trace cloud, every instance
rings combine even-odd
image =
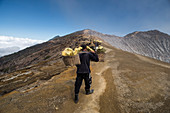
[[[10,54],[26,48],[36,44],[44,42],[43,40],[35,40],[27,38],[20,38],[5,36],[0,36],[0,56],[2,56]]]
[[[19,47],[15,47],[14,45],[14,47],[0,48],[0,57],[5,55],[9,55],[8,54],[16,52],[20,50],[20,48]]]

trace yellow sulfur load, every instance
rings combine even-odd
[[[104,47],[100,45],[97,47],[96,48],[96,53],[98,54],[99,60],[100,62],[104,62],[105,55],[105,51],[106,51]]]
[[[80,59],[78,53],[81,51],[82,47],[78,47],[80,48],[75,48],[73,52],[73,49],[69,48],[65,48],[65,49],[66,50],[62,51],[63,61],[66,66],[70,66],[79,65],[80,63]]]
[[[99,45],[100,46],[96,47],[97,53],[105,53],[106,50],[105,50],[103,46]]]
[[[74,56],[73,49],[69,48],[65,48],[64,52],[63,50],[62,52],[62,56]]]
[[[80,48],[76,48],[75,47],[74,52],[72,48],[65,48],[64,52],[63,50],[62,52],[62,56],[72,56],[76,55],[81,51],[82,47],[78,47]]]
[[[74,54],[75,55],[76,55],[81,51],[82,47],[78,47],[80,48],[75,48],[73,52]]]
[[[77,47],[79,48],[75,48],[74,50],[71,48],[65,48],[64,52],[63,50],[62,52],[62,56],[74,56],[78,54],[82,49],[82,47]],[[93,48],[92,50],[88,45],[87,48],[89,51],[93,51],[94,52]]]
[[[101,43],[103,42],[99,40],[94,40],[94,42]]]
[[[98,49],[101,49],[99,50],[103,49],[103,46],[99,45]]]
[[[99,45],[100,46],[96,47],[97,50],[101,50],[104,49],[103,46]]]
[[[75,48],[73,52],[75,56],[76,55],[79,53],[79,49],[77,48]]]
[[[103,42],[99,40],[98,40],[95,41],[101,43]]]

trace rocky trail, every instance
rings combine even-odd
[[[40,85],[36,87],[32,84],[33,88],[27,89],[21,88],[10,93],[0,97],[0,113],[139,113],[137,112],[144,113],[152,112],[155,113],[170,113],[170,69],[169,71],[170,64],[159,61],[138,55],[130,53],[104,45],[107,49],[106,57],[105,58],[105,62],[91,62],[92,78],[93,78],[92,87],[94,89],[94,93],[91,95],[85,95],[84,86],[84,82],[80,89],[79,100],[78,104],[74,104],[74,84],[76,76],[76,67],[71,67],[66,70],[58,75],[53,76],[50,80],[47,81],[39,80]]]

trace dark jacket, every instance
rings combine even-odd
[[[99,61],[98,56],[96,53],[88,52],[80,52],[79,55],[81,64],[80,65],[76,65],[77,67],[77,73],[90,73],[91,72],[90,67],[90,60],[93,61],[98,62]]]

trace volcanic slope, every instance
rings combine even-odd
[[[88,30],[83,30],[82,32],[87,35],[100,37],[101,38],[112,45],[113,46],[117,48],[119,48],[125,51],[126,51],[139,54],[150,57],[156,59],[166,62],[170,63],[170,35],[164,33],[157,30],[152,30],[144,32],[134,32],[127,35],[123,37],[119,37],[114,35],[110,35],[104,34],[91,30],[86,29]]]
[[[3,113],[138,113],[136,112],[144,113],[148,112],[157,113],[166,113],[170,112],[170,64],[146,57],[140,55],[129,53],[113,47],[108,44],[102,44],[107,49],[105,58],[105,62],[92,62],[91,67],[93,80],[92,87],[95,91],[92,95],[85,95],[84,86],[84,82],[81,88],[79,96],[79,103],[75,104],[73,100],[74,98],[74,86],[76,75],[76,67],[69,67],[59,74],[55,74],[50,80],[44,81],[40,80],[36,82],[42,82],[37,86],[35,88],[33,83],[29,87],[22,87],[0,97],[0,112]]]

